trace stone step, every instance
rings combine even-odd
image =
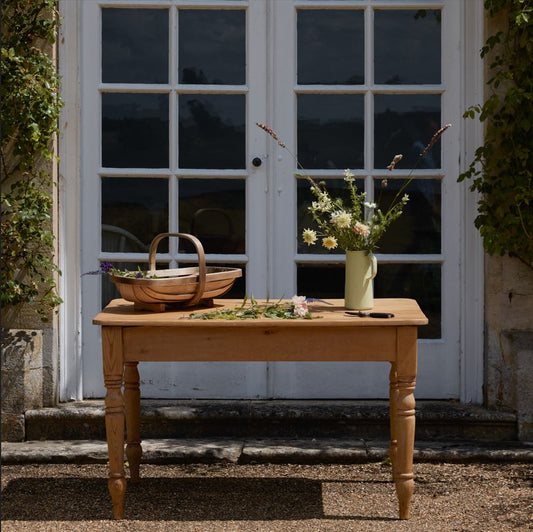
[[[146,439],[142,441],[142,463],[162,464],[167,463],[213,463],[220,462],[246,464],[271,463],[364,463],[374,461],[387,461],[389,454],[389,442],[316,438],[291,440],[283,439],[235,439],[221,438],[213,439]],[[105,463],[109,460],[106,441],[94,440],[46,440],[48,441],[3,442],[1,448],[3,465],[38,463]],[[418,441],[414,450],[414,460],[420,462],[425,461],[468,462],[479,461],[500,463],[510,461],[533,462],[533,443],[521,442],[481,442],[477,441],[429,442]]]
[[[387,401],[332,400],[141,400],[141,433],[143,439],[190,438],[336,438],[385,441],[389,438],[389,414]],[[476,405],[467,405],[452,401],[418,401],[417,406],[417,419],[416,438],[421,441],[438,441],[471,440],[496,442],[517,440],[517,422],[515,414],[488,410]],[[104,400],[89,400],[61,404],[57,407],[28,410],[25,415],[26,440],[105,440]]]

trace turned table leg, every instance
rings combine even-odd
[[[121,327],[102,327],[103,360],[104,380],[106,389],[105,406],[105,420],[109,462],[109,475],[108,486],[113,506],[113,515],[115,519],[122,519],[124,515],[124,502],[126,487],[126,481],[124,469],[124,402],[122,392],[123,369],[122,332]]]
[[[138,482],[140,478],[139,470],[142,455],[142,451],[140,433],[140,394],[138,364],[137,362],[126,362],[124,374],[124,390],[126,413],[126,430],[127,434],[126,449],[126,455],[128,460],[130,472],[130,478],[132,482]]]
[[[396,420],[397,416],[396,411],[398,389],[396,363],[394,361],[391,365],[389,380],[389,398],[390,420],[390,433],[389,456],[391,463],[393,481],[395,481],[395,470],[397,450],[397,435]]]
[[[410,514],[410,503],[414,488],[413,459],[415,432],[415,402],[414,393],[416,381],[417,349],[417,332],[415,327],[398,328],[398,358],[396,368],[396,376],[394,386],[392,411],[393,415],[392,427],[394,432],[392,438],[396,438],[397,442],[393,460],[393,472],[395,485],[399,503],[399,513],[400,519],[408,519]]]

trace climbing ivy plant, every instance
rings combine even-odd
[[[475,223],[483,239],[484,246],[489,254],[509,255],[517,258],[533,270],[533,70],[531,64],[533,53],[533,0],[486,0],[484,5],[489,17],[504,17],[506,24],[504,29],[489,37],[481,51],[481,56],[488,61],[490,74],[487,84],[491,93],[483,104],[469,108],[464,116],[468,118],[477,118],[486,123],[484,144],[476,150],[474,159],[466,172],[460,175],[459,180],[472,179],[471,189],[480,193],[479,210]]]
[[[47,52],[54,43],[58,25],[57,0],[2,0],[1,82],[2,122],[1,160],[2,179],[1,202],[1,267],[2,271],[1,294],[2,307],[7,311],[28,302],[44,322],[61,302],[57,292],[55,277],[58,271],[54,259],[54,239],[51,222],[53,202],[53,178],[43,169],[43,163],[54,159],[53,140],[58,130],[58,119],[62,103],[59,94],[59,80],[55,63]]]

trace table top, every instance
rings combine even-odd
[[[203,313],[218,309],[237,307],[242,306],[242,299],[215,299],[213,308],[198,307],[158,312],[135,310],[133,304],[123,299],[116,299],[110,302],[105,309],[98,313],[93,320],[93,324],[105,326],[125,326],[129,327],[150,326],[175,327],[263,327],[267,324],[269,328],[280,327],[321,327],[330,325],[351,327],[356,326],[374,327],[393,326],[419,326],[428,324],[428,320],[419,307],[416,301],[412,299],[393,299],[375,299],[372,312],[392,313],[395,317],[385,319],[347,315],[344,305],[344,300],[334,299],[309,303],[309,309],[314,319],[277,319],[265,318],[238,320],[218,319],[207,320],[203,319],[189,320],[190,313]],[[259,304],[265,300],[258,300]]]

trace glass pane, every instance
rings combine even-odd
[[[167,94],[153,94],[109,93],[102,95],[102,166],[107,167],[130,168],[169,168],[169,111]]]
[[[308,207],[316,200],[315,196],[311,193],[310,186],[307,180],[301,178],[297,180],[297,252],[303,254],[329,254],[342,252],[342,250],[336,249],[332,251],[326,250],[321,244],[320,237],[315,245],[310,246],[304,243],[301,236],[304,229],[309,228],[315,230],[319,230],[308,211]],[[341,197],[345,205],[350,205],[350,198],[346,182],[342,179],[328,179],[323,181],[317,180],[319,182],[325,182],[327,190],[333,198]],[[355,183],[359,191],[364,191],[364,180],[358,179]]]
[[[179,100],[179,164],[181,168],[230,169],[245,169],[245,95],[195,95],[180,95]]]
[[[102,11],[102,82],[107,83],[168,83],[168,59],[169,37],[168,11],[163,9],[127,9],[105,8]]]
[[[168,183],[167,179],[151,178],[103,178],[101,195],[102,199],[102,252],[148,252],[149,246],[153,238],[160,233],[168,232]],[[158,251],[168,251],[168,243],[165,238],[158,247]]]
[[[244,84],[246,80],[245,45],[246,32],[245,27],[245,10],[184,10],[179,10],[179,71],[180,83],[191,84]]]
[[[364,97],[360,95],[324,95],[308,94],[298,96],[298,122],[297,126],[298,142],[298,156],[300,164],[305,168],[314,169],[325,169],[364,168]]]
[[[236,179],[182,179],[179,183],[179,225],[180,231],[192,234],[199,238],[206,253],[245,253],[245,181]],[[194,252],[192,245],[183,240],[183,252]]]
[[[441,253],[441,181],[434,179],[416,179],[411,181],[401,193],[401,197],[405,192],[409,197],[409,201],[403,210],[401,217],[393,222],[389,227],[379,243],[378,253]],[[386,188],[382,186],[382,180],[376,181],[375,186],[375,194],[376,202],[383,212],[387,211],[391,203],[404,185],[406,180],[388,179]]]
[[[364,14],[362,10],[299,10],[298,15],[297,29],[298,41],[298,84],[364,84]]]
[[[343,264],[333,264],[323,265],[299,264],[297,267],[297,295],[302,295],[311,298],[336,299],[344,299],[345,268]]]
[[[375,83],[382,84],[441,84],[441,10],[418,10],[376,10],[374,15],[375,33],[374,42],[375,52]]]
[[[429,338],[433,339],[441,337],[441,266],[437,264],[378,264],[378,272],[374,282],[374,296],[378,298],[409,298],[416,299],[422,310],[429,319],[429,325],[419,327],[419,338]]]
[[[440,95],[376,95],[374,100],[375,128],[374,140],[375,144],[374,155],[374,168],[386,168],[396,154],[403,154],[403,159],[395,168],[413,168],[422,152],[433,136],[441,128],[441,100]],[[418,164],[418,168],[441,168],[441,143],[439,139],[434,146]]]

